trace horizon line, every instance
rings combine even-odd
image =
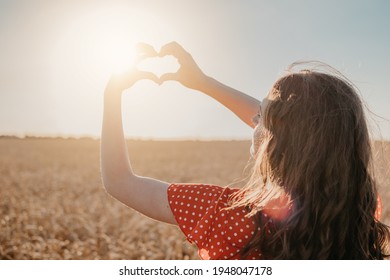
[[[205,141],[203,142],[212,141],[252,141],[252,138],[236,137],[182,137],[152,137],[130,136],[125,136],[125,141],[178,141],[176,142],[185,141]],[[99,140],[101,139],[100,135],[98,136],[88,135],[64,134],[0,134],[0,139],[51,139],[74,140],[80,140],[84,139]],[[376,138],[371,138],[372,141],[381,142],[390,142],[390,139],[383,138],[380,139]]]
[[[177,137],[152,137],[130,136],[125,136],[125,140],[136,141],[251,141],[251,138],[237,137]],[[80,140],[84,139],[99,140],[101,139],[100,134],[99,136],[87,135],[61,134],[0,134],[0,139],[61,139],[65,140],[69,139]]]

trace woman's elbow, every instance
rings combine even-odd
[[[118,182],[117,181],[113,176],[109,176],[107,173],[106,175],[103,171],[102,176],[102,183],[104,188],[106,192],[112,196],[118,192],[119,186]]]
[[[107,193],[112,196],[113,196],[113,193],[115,193],[115,188],[116,188],[114,184],[111,182],[107,180],[103,179],[102,178],[102,183],[104,188],[106,192]]]
[[[127,176],[125,177],[116,177],[114,178],[110,176],[105,176],[103,173],[102,180],[103,186],[107,193],[113,197],[121,201],[126,194],[126,193],[131,187],[131,178]]]

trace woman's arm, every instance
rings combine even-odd
[[[260,101],[246,94],[221,83],[214,79],[207,76],[202,92],[203,92],[216,100],[226,107],[231,111],[244,122],[251,127],[255,128],[257,124],[253,122],[253,117],[258,114],[261,103]]]
[[[210,77],[206,76],[198,66],[190,54],[181,46],[177,42],[172,42],[162,47],[159,54],[161,56],[172,55],[176,57],[180,65],[179,70],[175,73],[165,73],[160,79],[161,82],[172,80],[178,81],[186,87],[200,91],[215,99],[234,113],[243,121],[251,127],[253,128],[257,125],[252,120],[254,116],[258,113],[261,102],[258,100],[244,93],[227,86]]]
[[[133,171],[128,157],[128,153],[122,125],[121,100],[122,93],[125,89],[129,88],[140,79],[149,79],[158,82],[158,79],[153,74],[139,71],[134,68],[121,75],[112,76],[105,90],[104,97],[104,106],[103,123],[101,139],[101,167],[103,184],[108,193],[126,205],[154,219],[172,224],[176,224],[175,220],[168,204],[167,193],[168,183],[149,178],[137,176]]]

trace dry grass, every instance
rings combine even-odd
[[[77,140],[51,139],[10,139],[2,138],[0,145],[0,259],[197,259],[197,253],[194,247],[185,242],[185,238],[176,227],[154,221],[139,214],[117,202],[106,194],[101,184],[99,168],[99,141],[87,139]],[[240,177],[248,159],[250,143],[245,141],[219,142],[173,142],[129,141],[129,151],[132,155],[132,163],[136,173],[157,178],[171,182],[199,182],[226,185]],[[377,155],[381,155],[376,161],[378,168],[377,176],[384,205],[383,218],[384,222],[390,225],[390,209],[387,202],[390,202],[390,186],[389,171],[390,145],[386,144],[381,150],[376,144]]]

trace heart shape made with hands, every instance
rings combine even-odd
[[[180,67],[180,66],[177,60],[174,56],[170,55],[168,55],[161,57],[157,55],[153,56],[142,59],[137,65],[137,69],[141,70],[142,71],[150,72],[157,76],[159,79],[163,74],[170,73],[175,73]]]

